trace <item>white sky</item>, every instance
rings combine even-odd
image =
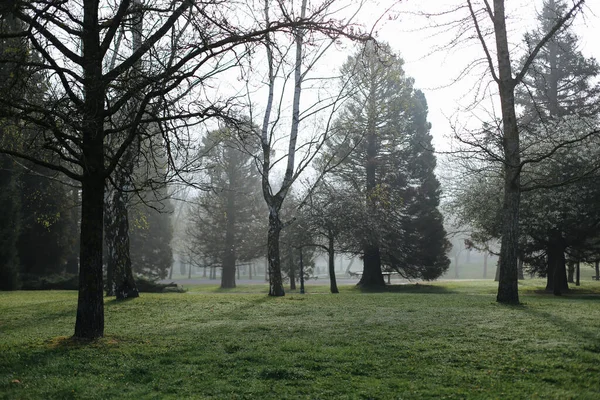
[[[420,30],[423,26],[427,26],[428,22],[427,18],[406,14],[411,11],[438,12],[453,4],[464,4],[465,0],[403,0],[394,8],[398,13],[398,19],[385,21],[380,27],[378,37],[390,43],[404,57],[406,74],[415,78],[415,85],[425,93],[429,106],[429,119],[432,124],[432,133],[437,151],[447,149],[449,145],[450,124],[447,118],[458,119],[460,124],[468,124],[469,118],[474,119],[471,113],[456,113],[467,105],[473,100],[472,90],[481,77],[481,68],[478,74],[473,74],[452,85],[453,81],[469,63],[483,55],[482,49],[478,42],[472,42],[471,46],[465,45],[451,51],[438,51],[430,54],[433,49],[453,36],[448,32],[440,36],[432,36],[437,30]],[[580,38],[582,52],[587,56],[592,56],[600,61],[600,0],[588,0],[583,15],[579,14],[574,23],[575,30]],[[505,3],[512,8],[506,12],[512,30],[508,40],[517,45],[521,43],[523,32],[536,26],[536,10],[541,8],[542,0],[512,0]],[[518,52],[512,59],[517,59],[523,54]],[[487,113],[492,109],[488,104]]]

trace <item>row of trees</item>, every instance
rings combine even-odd
[[[269,269],[270,295],[284,296],[280,240],[290,226],[302,227],[287,239],[297,247],[317,245],[361,255],[364,264],[361,287],[383,287],[382,268],[393,269],[408,277],[433,279],[448,269],[447,241],[438,209],[439,184],[435,176],[425,97],[404,74],[401,60],[387,46],[357,32],[350,19],[331,19],[332,1],[312,4],[306,2],[246,3],[240,15],[239,4],[219,2],[121,0],[116,5],[97,0],[84,0],[79,4],[17,0],[1,5],[3,42],[17,41],[19,51],[3,52],[2,65],[16,66],[15,93],[20,95],[0,98],[3,127],[0,150],[12,162],[16,157],[60,174],[81,186],[79,293],[75,337],[92,338],[103,336],[103,226],[105,211],[111,276],[108,285],[123,297],[135,295],[131,272],[129,231],[132,196],[147,202],[142,192],[149,188],[160,200],[168,184],[177,180],[204,190],[194,214],[198,225],[219,222],[223,227],[215,236],[201,229],[191,247],[211,264],[220,257],[225,277],[233,277],[238,256],[251,257],[251,249],[262,247],[253,240],[256,212],[262,208],[250,188],[258,180],[268,216],[266,248]],[[583,0],[556,12],[549,29],[544,28],[516,75],[512,75],[503,0],[483,1],[481,8],[467,0],[470,20],[484,50],[491,75],[497,83],[502,106],[502,124],[496,130],[486,126],[477,145],[486,157],[501,161],[502,198],[499,302],[518,302],[517,273],[521,180],[532,161],[550,161],[574,144],[593,138],[589,131],[524,159],[514,97],[517,86],[522,83],[540,53],[583,5]],[[368,43],[344,65],[337,88],[302,110],[300,99],[320,58],[344,36]],[[212,84],[223,84],[219,77],[233,68],[246,89],[248,100],[238,91],[210,90]],[[310,184],[291,208],[292,184],[312,168],[316,171]],[[260,54],[266,62],[265,91],[256,86],[253,56]],[[495,37],[497,62],[493,63],[487,33]],[[265,104],[258,110],[251,97],[266,94]],[[482,29],[480,16],[490,17],[491,29]],[[545,186],[559,186],[571,180],[570,176]],[[195,180],[195,176],[209,177],[208,185]],[[500,153],[494,153],[492,143],[499,143]],[[532,133],[532,151],[539,135]],[[211,132],[199,143],[202,132]],[[286,141],[283,152],[277,143]]]
[[[193,172],[203,167],[196,140],[198,131],[210,120],[234,121],[239,98],[208,90],[219,74],[239,67],[244,80],[254,68],[248,58],[260,47],[266,49],[268,64],[269,99],[261,133],[263,195],[269,204],[271,217],[270,269],[273,295],[283,294],[277,245],[281,228],[278,213],[291,185],[308,163],[296,170],[295,154],[300,118],[299,109],[305,41],[316,44],[320,34],[325,47],[335,44],[340,35],[354,36],[348,21],[330,19],[330,2],[308,5],[305,0],[298,8],[284,2],[264,3],[262,8],[248,2],[241,13],[238,4],[218,2],[164,1],[145,2],[124,0],[116,4],[93,0],[85,0],[78,4],[35,1],[11,1],[2,5],[2,41],[18,40],[22,45],[24,57],[3,59],[2,64],[11,62],[19,67],[20,81],[29,89],[37,77],[46,84],[42,94],[28,93],[20,97],[2,96],[2,119],[18,127],[16,135],[29,129],[34,136],[22,147],[3,130],[1,152],[10,157],[20,158],[57,172],[80,185],[81,200],[79,292],[75,337],[87,338],[102,336],[104,328],[103,292],[103,226],[107,183],[114,187],[109,208],[112,217],[107,225],[115,242],[108,246],[110,255],[118,261],[113,269],[116,294],[129,292],[128,232],[127,193],[139,191],[153,182],[163,185],[171,180],[187,181]],[[293,117],[286,173],[281,190],[273,191],[268,177],[276,160],[271,160],[275,122],[271,120],[273,92],[277,80],[287,76],[287,50],[283,44],[288,38],[295,49]],[[147,162],[142,179],[131,179],[138,157]]]
[[[320,173],[304,191],[296,191],[281,210],[284,220],[281,240],[282,270],[293,277],[297,275],[294,259],[298,249],[320,248],[328,253],[332,292],[337,292],[334,261],[337,250],[361,257],[365,263],[360,285],[366,287],[381,287],[385,285],[381,271],[393,270],[408,278],[434,279],[447,270],[449,263],[446,253],[450,245],[445,236],[442,217],[438,209],[440,189],[434,171],[436,163],[431,144],[430,125],[427,121],[427,105],[423,93],[413,87],[413,80],[404,74],[402,60],[387,44],[369,42],[342,65],[340,82],[350,88],[345,102],[324,141],[314,169]],[[235,287],[235,263],[250,261],[263,255],[268,245],[261,234],[267,229],[262,215],[266,210],[260,198],[260,175],[256,166],[262,162],[258,149],[257,130],[248,123],[211,132],[204,140],[204,150],[209,169],[206,173],[212,190],[201,194],[191,209],[188,228],[189,252],[202,263],[222,266],[222,288]],[[304,263],[308,264],[311,257],[305,254]]]

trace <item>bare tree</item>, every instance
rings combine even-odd
[[[301,112],[300,101],[303,84],[318,61],[325,53],[342,35],[356,39],[366,39],[368,35],[355,35],[348,30],[353,26],[347,21],[335,31],[328,31],[324,40],[318,41],[313,37],[307,37],[308,30],[304,27],[298,27],[293,30],[293,43],[287,46],[279,42],[267,32],[264,39],[266,48],[268,93],[260,136],[263,157],[259,160],[262,179],[263,195],[269,211],[269,224],[267,242],[267,253],[269,276],[269,296],[285,296],[282,279],[279,240],[281,232],[285,225],[281,219],[280,212],[284,201],[292,185],[310,164],[326,140],[334,113],[343,101],[344,91],[339,92],[324,100],[320,99],[307,108],[305,112]],[[282,157],[274,159],[277,129],[282,121],[282,100],[286,94],[282,89],[280,103],[276,105],[274,101],[278,78],[282,78],[284,87],[293,74],[293,85],[292,107],[287,149]],[[300,123],[323,110],[329,110],[330,114],[317,135],[305,141],[299,141]],[[329,20],[329,9],[335,0],[328,0],[309,9],[307,0],[301,0],[300,14],[293,17],[300,20],[308,19]],[[271,179],[274,168],[279,162],[285,160],[286,164],[282,182],[277,190]],[[265,0],[264,5],[265,23],[270,26],[270,1]],[[286,58],[289,53],[293,54],[291,72],[285,72]],[[305,49],[308,40],[312,40],[311,45],[317,48],[311,58]],[[281,12],[286,15],[291,12],[282,3],[278,3]],[[302,159],[296,159],[300,147]]]
[[[475,38],[481,47],[483,56],[465,68],[463,75],[471,73],[479,66],[484,66],[485,71],[477,88],[479,97],[475,102],[480,99],[482,92],[496,96],[500,101],[501,121],[495,126],[488,125],[478,133],[469,132],[463,135],[457,131],[456,136],[465,147],[456,152],[464,160],[469,157],[470,173],[482,172],[490,167],[489,160],[500,164],[503,183],[502,212],[500,227],[501,245],[499,267],[500,271],[497,301],[502,303],[519,304],[518,287],[518,273],[519,207],[522,189],[521,180],[521,172],[524,166],[537,160],[522,158],[521,137],[515,105],[516,87],[522,83],[526,74],[543,47],[547,45],[554,35],[572,21],[582,8],[586,0],[577,0],[563,13],[557,16],[553,23],[535,43],[530,44],[525,57],[518,67],[514,66],[511,60],[514,56],[509,39],[505,0],[467,0],[451,12],[461,13],[461,17],[441,25],[446,29],[456,27],[458,32],[451,46],[455,48],[463,41]],[[497,89],[494,93],[487,84],[490,78]]]
[[[228,112],[237,101],[235,96],[222,96],[209,90],[209,84],[220,73],[238,65],[241,57],[248,53],[253,44],[263,40],[268,32],[298,28],[335,32],[339,29],[331,21],[312,17],[298,18],[280,12],[276,21],[264,21],[238,17],[239,4],[216,0],[207,2],[155,0],[141,7],[146,17],[154,22],[144,27],[139,48],[118,56],[114,67],[110,69],[108,61],[115,48],[119,32],[131,22],[131,0],[108,2],[97,0],[83,0],[78,3],[16,0],[2,4],[2,15],[10,15],[24,23],[24,28],[3,33],[1,37],[21,37],[26,39],[37,56],[24,61],[28,68],[46,76],[47,94],[42,102],[1,100],[4,117],[18,119],[23,126],[38,126],[41,132],[27,146],[43,148],[53,156],[41,158],[3,143],[0,152],[25,159],[59,172],[81,183],[82,191],[79,291],[75,337],[91,339],[101,337],[104,331],[102,249],[105,182],[119,165],[131,145],[141,136],[165,146],[170,174],[182,177],[198,164],[194,156],[195,129],[210,118],[228,118]],[[114,123],[132,103],[136,107],[127,111],[127,123]]]

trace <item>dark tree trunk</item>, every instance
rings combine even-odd
[[[84,339],[95,339],[103,336],[104,330],[103,278],[102,269],[103,220],[104,196],[104,175],[96,174],[84,178],[82,182],[82,212],[80,242],[80,261],[79,284],[78,303],[74,337]],[[95,155],[102,159],[102,153]],[[101,146],[99,151],[104,151]]]
[[[127,207],[127,195],[120,190],[113,188],[108,189],[109,198],[105,205],[105,213],[104,217],[105,229],[105,236],[107,251],[107,296],[115,295],[117,299],[134,298],[139,297],[139,293],[137,289],[133,275],[130,253],[129,226]],[[126,179],[124,173],[130,175],[133,171],[133,162],[131,162],[131,169],[127,168],[121,171],[116,171],[116,176],[115,180],[119,188],[124,188],[126,185]],[[124,156],[125,161],[128,162],[127,157],[133,157],[128,150]]]
[[[378,246],[366,246],[364,251],[363,268],[363,273],[361,278],[357,285],[363,288],[372,288],[376,289],[385,287],[385,281],[382,274],[381,267],[380,251]]]
[[[483,271],[483,278],[486,279],[487,277],[488,262],[488,258],[489,256],[487,252],[484,252],[483,256],[484,260]]]
[[[545,290],[551,293],[554,289],[554,272],[557,261],[556,259],[557,257],[556,253],[551,247],[550,243],[547,250],[546,271],[546,278],[547,282]]]
[[[566,243],[560,231],[556,230],[552,230],[549,235],[548,258],[548,280],[546,290],[551,291],[556,295],[561,295],[564,290],[568,290],[567,276],[566,271],[566,262],[565,257]]]
[[[500,270],[497,302],[512,304],[519,304],[518,285],[518,269],[517,260],[518,254],[520,186],[519,178],[520,170],[520,144],[515,107],[514,90],[517,83],[512,74],[510,55],[507,37],[505,12],[503,0],[494,0],[494,27],[497,51],[498,69],[498,83],[501,105],[503,129],[503,150],[505,159],[504,168],[504,189],[500,260]]]
[[[80,237],[78,222],[76,221],[80,220],[79,205],[80,202],[79,197],[79,189],[73,188],[71,193],[72,199],[70,214],[70,222],[69,233],[73,241],[69,253],[66,265],[66,272],[69,274],[77,274],[79,262],[78,258],[79,248],[79,235]]]
[[[102,272],[104,192],[105,181],[104,160],[104,108],[105,90],[102,78],[102,51],[100,47],[100,38],[98,8],[97,2],[87,1],[83,3],[82,52],[84,79],[84,101],[82,113],[82,150],[85,163],[82,180],[82,200],[80,246],[80,264],[78,302],[74,337],[84,339],[95,339],[103,336],[104,330],[103,277]]]
[[[596,260],[595,263],[595,278],[596,280],[600,280],[600,260]]]
[[[281,271],[280,253],[279,246],[279,242],[282,225],[278,215],[279,207],[276,208],[271,206],[271,210],[269,216],[269,225],[267,243],[268,248],[269,296],[284,296],[285,292],[283,286]]]
[[[575,268],[575,264],[574,261],[569,261],[567,264],[567,282],[570,283],[574,283]]]
[[[519,257],[518,262],[518,279],[520,280],[524,280],[524,263],[521,257]]]
[[[580,286],[580,263],[581,262],[577,261],[576,266],[576,283],[575,281],[576,286]]]
[[[339,292],[337,285],[336,277],[335,272],[335,260],[334,239],[333,232],[329,232],[328,249],[328,261],[330,281],[330,292],[335,294]]]
[[[366,153],[367,157],[366,162],[366,198],[367,212],[372,215],[376,215],[376,177],[378,146],[377,130],[376,125],[377,106],[376,101],[376,85],[372,84],[370,88],[366,143]],[[357,285],[363,288],[372,288],[376,289],[385,287],[385,283],[381,269],[381,260],[379,244],[375,232],[367,232],[368,237],[367,243],[364,247],[363,269],[363,273],[361,278]]]
[[[559,262],[556,266],[554,273],[555,276],[554,281],[554,291],[553,291],[555,295],[561,295],[563,292],[568,290],[569,288],[567,280],[566,267],[564,256],[564,251],[562,256],[559,260]]]

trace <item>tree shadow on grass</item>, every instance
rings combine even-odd
[[[572,321],[566,319],[556,313],[538,310],[525,305],[521,307],[525,313],[539,319],[545,320],[551,324],[570,334],[577,340],[581,341],[583,340],[593,344],[593,352],[600,353],[600,345],[598,344],[597,333],[595,329],[585,329],[582,324],[576,322],[576,320]],[[590,346],[584,345],[584,349]]]
[[[561,298],[568,299],[576,300],[593,301],[600,301],[600,292],[590,289],[571,288],[567,290],[564,290],[560,296],[556,296],[553,292],[543,289],[538,289],[525,292],[525,294],[533,295],[543,297]]]

